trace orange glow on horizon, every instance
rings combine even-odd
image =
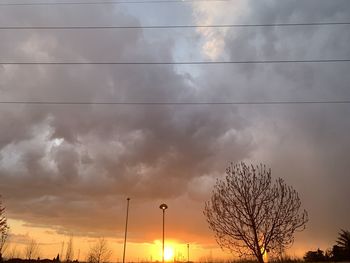
[[[168,262],[177,261],[187,261],[188,254],[187,247],[187,243],[180,243],[176,241],[172,240],[173,241],[165,241],[164,256],[164,260]],[[162,244],[161,240],[155,240],[153,243],[152,247],[150,249],[150,253],[152,256],[153,260],[162,262]]]
[[[46,228],[36,228],[26,224],[26,222],[9,218],[8,221],[11,227],[12,237],[9,241],[9,246],[4,255],[6,257],[10,253],[16,251],[19,257],[25,257],[23,252],[27,241],[33,238],[40,244],[40,258],[51,258],[56,257],[58,253],[65,255],[69,236],[57,233],[54,229]],[[236,258],[236,256],[224,251],[214,243],[209,243],[205,240],[198,239],[198,242],[188,242],[182,239],[169,239],[165,241],[165,261],[168,263],[176,261],[179,262],[187,262],[188,256],[188,249],[187,244],[189,243],[189,261],[202,262],[225,260]],[[128,241],[126,251],[126,262],[162,262],[162,239],[154,239],[153,241],[147,242],[138,242]],[[75,236],[73,241],[74,243],[74,251],[75,259],[82,261],[86,260],[88,252],[97,239],[92,237],[80,236]],[[304,255],[305,251],[311,250],[318,246],[325,247],[330,245],[326,243],[311,243],[302,240],[293,246],[293,248],[287,251],[287,255],[293,258],[300,258]],[[121,262],[123,251],[123,240],[119,239],[107,238],[109,246],[113,252],[110,262]],[[269,261],[269,253],[265,253],[264,258],[265,262]],[[64,243],[63,252],[62,245]]]

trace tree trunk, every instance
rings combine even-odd
[[[264,261],[263,256],[260,252],[257,257],[259,263],[264,263]]]

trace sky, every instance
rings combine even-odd
[[[297,234],[294,245],[287,252],[292,256],[302,256],[305,251],[320,248],[324,250],[334,245],[339,229],[349,229],[350,215],[349,190],[350,104],[252,105],[42,105],[0,104],[0,191],[11,230],[9,251],[19,253],[32,237],[39,243],[41,257],[53,258],[65,248],[70,236],[74,237],[75,258],[84,259],[89,248],[100,236],[108,239],[113,250],[112,261],[120,261],[122,254],[127,196],[131,198],[129,215],[127,261],[161,259],[162,215],[158,205],[166,202],[166,246],[171,246],[179,256],[186,256],[189,243],[191,260],[231,257],[229,253],[220,250],[202,212],[217,178],[223,178],[227,166],[232,162],[263,163],[270,167],[274,178],[281,177],[298,191],[304,207],[309,212],[309,221],[305,231]],[[117,102],[319,101],[350,99],[349,62],[335,63],[173,65],[0,65],[0,101]],[[348,25],[229,28],[74,30],[0,30],[0,62],[151,62],[344,59],[350,59],[350,29]],[[0,6],[0,26],[111,26],[192,25],[350,22],[350,2],[346,0],[262,0],[235,0],[231,1],[171,3],[31,6]]]

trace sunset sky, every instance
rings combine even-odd
[[[222,178],[229,162],[263,163],[270,167],[274,178],[281,177],[298,191],[304,208],[310,213],[306,231],[297,234],[294,245],[288,252],[290,256],[302,256],[306,250],[327,249],[333,245],[341,228],[350,230],[350,104],[198,105],[134,105],[36,105],[5,103],[18,101],[61,102],[245,102],[350,100],[350,62],[329,63],[173,65],[0,65],[0,191],[11,230],[9,251],[20,250],[32,237],[40,243],[41,257],[54,258],[73,235],[75,258],[86,259],[86,253],[98,237],[106,237],[113,249],[112,261],[121,261],[122,255],[127,196],[131,198],[130,204],[127,261],[161,260],[162,214],[159,205],[166,202],[166,247],[172,247],[175,255],[187,257],[187,244],[190,244],[190,259],[226,258],[232,256],[220,250],[205,220],[203,209],[217,178]],[[324,26],[151,29],[41,30],[0,30],[0,63],[15,62],[163,62],[350,59],[350,25],[328,25]],[[34,3],[38,0],[0,0],[0,27],[31,26],[118,26],[199,25],[350,22],[350,0],[250,0],[162,3],[67,5],[1,5],[5,3]]]

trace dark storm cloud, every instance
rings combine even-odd
[[[9,216],[22,219],[35,226],[50,226],[62,234],[73,230],[78,234],[86,233],[93,236],[122,233],[125,196],[132,196],[131,227],[133,240],[155,239],[156,224],[159,219],[158,203],[165,200],[173,208],[170,222],[175,232],[185,239],[185,233],[195,240],[202,235],[209,236],[201,211],[216,177],[223,173],[229,161],[250,160],[254,162],[265,162],[272,167],[274,175],[283,177],[299,191],[311,216],[309,235],[326,228],[320,238],[333,241],[338,229],[349,221],[348,194],[345,189],[349,184],[347,155],[350,147],[347,132],[350,127],[348,105],[262,106],[122,106],[34,106],[0,105],[0,174],[1,178],[0,193],[4,196]],[[149,101],[282,100],[350,99],[348,64],[289,64],[287,65],[211,66],[192,69],[167,66],[40,66],[36,67],[0,66],[0,95],[2,100],[95,101]],[[158,38],[140,30],[126,31],[47,31],[1,32],[0,55],[3,60],[78,61],[170,61],[183,52],[178,46],[179,36],[161,32]],[[231,60],[349,58],[350,33],[346,26],[328,27],[252,28],[227,30],[224,35],[225,53]],[[345,1],[308,1],[247,1],[240,17],[242,23],[349,21],[350,5]],[[0,13],[1,24],[48,25],[75,24],[104,24],[139,25],[139,21],[122,10],[107,8],[79,10],[66,8],[48,12],[18,9]],[[195,39],[206,41],[198,32]],[[221,15],[227,16],[227,6]]]
[[[226,112],[223,119],[222,109],[208,106],[193,107],[161,106],[34,106],[1,105],[1,127],[1,192],[5,199],[10,217],[25,220],[33,226],[50,226],[61,233],[75,231],[77,235],[83,233],[91,235],[107,235],[121,231],[125,196],[147,201],[141,206],[139,218],[147,214],[143,224],[135,224],[134,240],[140,240],[145,231],[141,231],[145,224],[150,225],[150,238],[155,221],[148,211],[160,198],[176,198],[186,193],[194,178],[200,183],[203,176],[216,172],[227,160],[217,160],[217,155],[226,155],[237,160],[248,155],[252,147],[251,140],[243,132],[249,121],[242,119],[234,108]],[[191,75],[178,73],[173,66],[129,66],[125,67],[67,66],[37,67],[3,66],[1,72],[1,96],[3,100],[90,101],[179,101],[195,99],[198,92],[193,85]],[[130,31],[62,32],[42,31],[6,32],[1,51],[2,57],[12,61],[172,61],[175,40],[170,35],[162,35],[156,42],[150,41],[139,29]],[[76,9],[63,12],[35,13],[22,17],[22,24],[44,24],[57,25],[61,23],[74,24],[91,21],[95,24],[102,24],[108,21],[114,24],[137,24],[137,20],[112,9],[104,9],[102,18],[91,12],[87,21],[87,14]],[[2,22],[10,23],[19,13],[15,11],[2,16]],[[221,146],[229,144],[235,146],[222,151]]]

